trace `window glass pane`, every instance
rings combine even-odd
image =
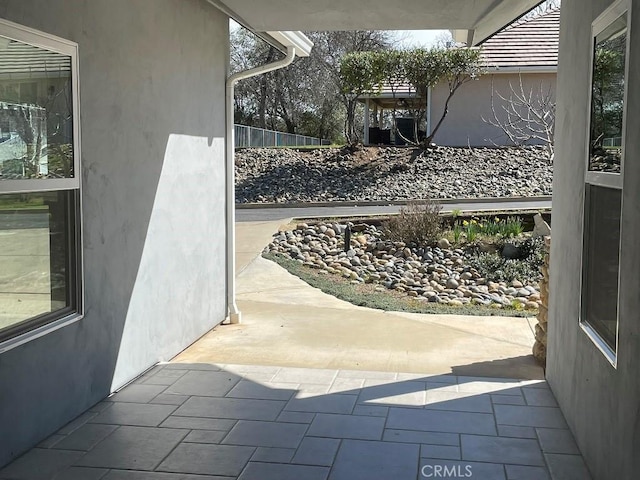
[[[583,302],[583,318],[615,352],[616,348],[618,288],[621,208],[622,190],[592,185],[587,185],[585,256],[583,263],[584,273]]]
[[[70,178],[74,176],[73,167],[73,111],[71,77],[71,57],[0,36],[0,179]]]
[[[622,153],[623,109],[624,98],[627,27],[627,15],[624,14],[596,37],[594,50],[592,91],[589,171],[620,173]]]
[[[76,266],[75,253],[75,191],[60,191],[29,194],[10,194],[0,195],[0,286],[0,335],[18,329],[24,321],[53,312],[76,307],[74,287]]]

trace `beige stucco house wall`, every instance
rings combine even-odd
[[[522,90],[527,94],[539,95],[542,91],[544,95],[550,94],[555,102],[556,78],[558,74],[554,72],[532,73],[525,71],[508,73],[488,72],[480,77],[465,84],[458,90],[450,101],[448,114],[434,138],[436,144],[450,146],[483,146],[508,145],[512,143],[501,129],[487,122],[494,120],[492,106],[500,119],[505,122],[506,116],[503,107],[507,103],[499,95],[508,99],[512,96],[511,86],[518,94]],[[432,89],[432,100],[430,112],[431,125],[435,125],[441,117],[449,91],[447,85],[441,83]],[[531,141],[530,144],[539,144],[541,141]]]

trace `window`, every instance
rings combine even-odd
[[[617,352],[619,277],[622,198],[622,189],[624,170],[626,71],[628,44],[628,1],[619,1],[602,14],[593,24],[593,42],[589,142],[589,152],[585,182],[585,190],[581,324],[584,330],[615,367]]]
[[[0,19],[0,351],[39,335],[79,317],[81,313],[80,210],[79,147],[77,71],[77,45]]]

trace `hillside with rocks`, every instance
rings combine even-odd
[[[544,149],[540,147],[510,148],[466,148],[436,147],[425,151],[412,148],[390,147],[365,147],[352,151],[347,148],[327,148],[307,150],[285,149],[244,149],[236,151],[236,203],[279,203],[345,201],[394,201],[431,198],[520,197],[551,195],[553,167],[547,159]]]

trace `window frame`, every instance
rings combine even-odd
[[[629,75],[631,27],[631,2],[627,0],[618,0],[610,6],[592,22],[591,35],[590,65],[586,141],[585,178],[584,176],[582,216],[583,220],[581,260],[579,319],[579,324],[582,330],[615,369],[617,368],[619,348],[620,302],[620,283],[621,241],[618,245],[618,285],[616,303],[616,336],[614,349],[606,342],[596,328],[589,323],[586,317],[586,308],[584,296],[588,269],[584,267],[588,261],[588,240],[587,235],[589,231],[589,199],[588,191],[590,186],[614,189],[622,191],[624,177],[626,145],[628,81]],[[597,37],[625,13],[627,17],[626,22],[627,35],[625,50],[625,62],[622,125],[622,138],[621,143],[623,148],[620,164],[620,172],[612,172],[590,171],[591,129],[592,119],[593,83],[595,52]],[[622,239],[623,231],[622,213],[624,208],[624,198],[621,194],[619,235]]]
[[[59,191],[67,191],[71,192],[67,213],[73,215],[74,221],[73,225],[69,225],[68,238],[69,262],[73,267],[69,272],[73,301],[71,306],[37,316],[16,324],[15,328],[10,327],[0,335],[0,354],[18,346],[31,341],[84,318],[84,281],[82,227],[82,185],[80,107],[78,48],[77,43],[0,18],[0,35],[30,45],[70,57],[71,75],[71,91],[73,122],[73,177],[50,179],[49,178],[0,180],[0,194],[31,193]]]

